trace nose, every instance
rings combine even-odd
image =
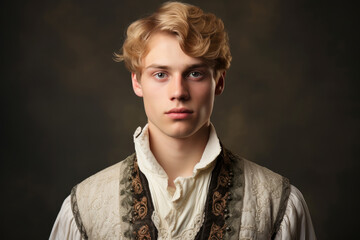
[[[188,86],[186,81],[181,74],[177,74],[179,75],[174,75],[169,84],[169,95],[171,100],[175,100],[184,101],[188,100],[190,97]]]

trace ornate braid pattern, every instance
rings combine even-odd
[[[123,216],[123,221],[127,222],[132,226],[129,230],[124,233],[125,237],[132,239],[140,240],[145,239],[157,239],[157,231],[151,219],[151,216],[154,210],[148,185],[146,178],[139,169],[137,162],[136,155],[135,155],[132,162],[130,162],[129,167],[127,173],[124,178],[123,181],[128,181],[127,188],[120,193],[128,196],[122,204],[128,205],[128,211],[127,215]]]
[[[243,190],[242,185],[243,177],[237,176],[235,180],[233,170],[235,169],[237,174],[244,172],[240,169],[241,159],[235,157],[229,152],[224,147],[217,159],[216,165],[213,171],[205,207],[205,219],[203,225],[195,239],[199,240],[202,239],[214,239],[212,240],[229,239],[232,237],[237,237],[235,233],[239,232],[240,220],[241,216],[240,211],[236,210],[238,208],[230,208],[233,206],[237,207],[242,206],[242,200]]]

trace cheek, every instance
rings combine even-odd
[[[162,100],[161,91],[155,88],[151,88],[147,87],[148,88],[143,88],[143,100],[145,109],[148,114],[149,114],[157,108],[158,108],[163,101]]]
[[[205,112],[211,112],[214,100],[214,96],[215,86],[211,86],[213,85],[209,86],[205,86],[202,88],[198,89],[195,95],[197,96],[197,101],[201,107],[202,111]]]
[[[204,86],[200,89],[199,93],[204,102],[212,102],[214,100],[215,92],[215,83],[211,84],[204,84]]]

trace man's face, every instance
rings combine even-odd
[[[190,137],[195,134],[201,129],[205,129],[209,126],[210,120],[210,116],[212,112],[215,94],[221,94],[225,82],[222,75],[217,85],[214,79],[214,74],[212,69],[206,65],[202,60],[188,56],[181,49],[177,37],[168,33],[160,32],[154,34],[150,39],[148,45],[149,53],[143,58],[142,65],[141,78],[138,82],[134,73],[132,75],[132,81],[134,90],[137,95],[143,98],[145,110],[148,120],[149,130],[151,134],[159,134],[174,138],[185,138]]]

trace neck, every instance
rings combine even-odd
[[[149,124],[149,134],[150,148],[157,161],[164,169],[168,176],[168,185],[175,188],[174,181],[178,176],[185,177],[192,176],[194,167],[200,160],[209,138],[210,128],[210,124],[205,125],[194,134],[188,137],[182,138],[175,138],[162,133],[156,128]]]

